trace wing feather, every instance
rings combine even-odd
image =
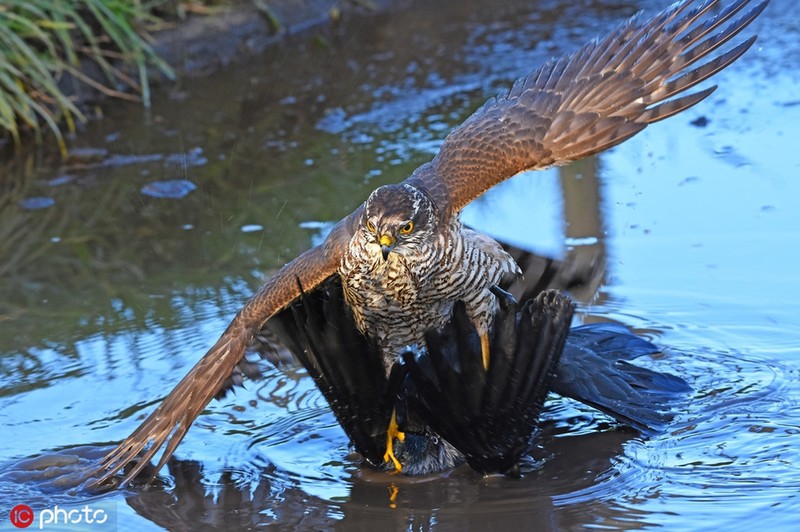
[[[636,16],[603,39],[592,41],[576,52],[551,61],[514,84],[507,94],[491,99],[449,135],[433,161],[420,167],[408,180],[427,189],[446,213],[457,213],[468,203],[496,184],[522,171],[543,168],[576,160],[615,146],[655,122],[691,107],[709,95],[715,87],[685,94],[689,90],[738,59],[756,41],[753,36],[715,58],[705,60],[708,56],[730,41],[754,20],[766,6],[767,1],[736,0],[712,16],[710,12],[721,5],[719,0],[686,0],[676,3],[649,20]]]
[[[352,234],[354,222],[360,214],[360,207],[336,226],[323,244],[307,251],[283,267],[260,288],[237,314],[220,338],[137,429],[105,456],[95,470],[89,473],[88,488],[99,489],[128,464],[139,458],[137,464],[126,472],[121,484],[129,483],[141,471],[165,444],[164,450],[152,474],[154,476],[172,455],[193,422],[219,391],[244,354],[257,332],[261,330],[269,319],[300,297],[300,285],[309,292],[337,272],[342,251]]]

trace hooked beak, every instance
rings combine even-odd
[[[390,235],[386,234],[382,234],[379,239],[379,244],[380,242],[382,256],[384,261],[386,261],[390,252],[391,252],[394,246],[395,242],[394,238]]]

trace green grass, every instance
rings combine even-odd
[[[63,82],[69,77],[112,96],[127,98],[139,98],[149,106],[149,68],[154,67],[169,76],[173,76],[170,67],[160,59],[145,39],[142,28],[147,24],[158,22],[152,11],[170,0],[4,0],[0,5],[0,126],[1,134],[19,144],[26,135],[31,134],[41,143],[43,131],[51,131],[62,152],[66,153],[62,130],[74,131],[76,121],[85,121],[83,113],[64,91]],[[93,63],[101,74],[99,78],[87,76],[86,63]]]

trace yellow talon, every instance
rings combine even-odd
[[[394,439],[396,438],[400,441],[404,441],[405,437],[404,433],[400,431],[396,419],[395,411],[393,410],[388,428],[387,429],[387,440],[386,451],[383,457],[384,462],[391,461],[398,472],[402,471],[402,466],[398,459],[395,456],[393,451]]]
[[[489,339],[488,333],[480,335],[481,346],[483,365],[485,370],[488,371],[490,358]]]

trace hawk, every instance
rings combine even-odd
[[[221,389],[257,333],[272,318],[296,301],[304,291],[311,291],[336,275],[342,280],[345,299],[361,332],[379,344],[386,368],[406,349],[421,342],[427,329],[443,325],[457,301],[463,303],[468,317],[480,335],[484,368],[491,364],[488,336],[499,300],[492,290],[504,276],[518,273],[517,265],[494,240],[462,226],[458,214],[470,202],[495,185],[524,171],[565,164],[616,146],[649,125],[687,109],[709,96],[717,86],[691,92],[692,88],[737,60],[756,41],[754,35],[721,53],[713,54],[750,24],[766,6],[767,1],[736,0],[725,6],[718,0],[682,0],[649,19],[637,15],[605,37],[591,41],[572,54],[548,61],[539,69],[516,81],[508,92],[491,99],[446,137],[438,154],[401,183],[379,187],[358,208],[334,227],[324,242],[293,259],[268,280],[240,310],[217,342],[138,428],[105,457],[97,469],[98,484],[104,482],[148,448],[123,481],[130,481],[164,445],[156,472],[167,462],[199,413]],[[387,431],[387,451],[398,432],[393,416]]]

